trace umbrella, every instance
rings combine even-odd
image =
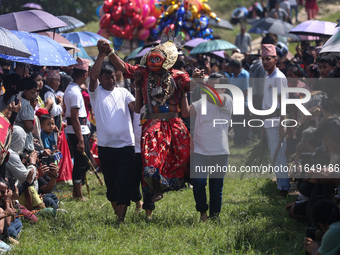
[[[248,31],[248,33],[257,34],[264,34],[269,33],[265,30],[263,30],[257,27],[251,27]]]
[[[147,48],[146,48],[139,52],[134,58],[135,59],[142,58],[148,51],[152,49],[153,48],[149,47]]]
[[[88,55],[86,51],[83,47],[79,46],[79,52],[73,54],[74,58],[78,58],[77,57],[88,59],[90,62],[89,64],[92,66],[94,63],[93,59]]]
[[[40,10],[27,10],[29,11],[15,12],[11,13],[2,15],[0,15],[0,22],[1,26],[9,30],[23,31],[30,32],[38,32],[45,31],[61,27],[67,26],[67,24],[51,14]]]
[[[211,56],[216,58],[217,57],[224,59],[225,59],[224,52],[225,52],[223,49],[222,51],[218,51],[210,52]]]
[[[195,38],[193,39],[192,39],[188,41],[184,44],[184,48],[191,49],[195,47],[199,44],[203,42],[205,42],[208,40],[200,38]]]
[[[320,52],[320,53],[329,52],[340,52],[340,31],[339,31],[336,33],[331,37],[327,41],[323,46]]]
[[[26,58],[31,56],[30,52],[17,36],[10,31],[4,28],[0,28],[0,54],[13,56],[26,57]]]
[[[107,41],[107,42],[111,44],[112,43],[103,37],[95,33],[91,32],[83,31],[84,32],[80,32],[66,33],[61,35],[79,48],[79,46],[86,47],[96,46],[98,40],[103,39]]]
[[[73,17],[69,16],[57,16],[57,18],[58,18],[67,24],[69,26],[65,27],[59,28],[57,32],[63,32],[75,29],[81,27],[85,26],[85,23]]]
[[[287,36],[289,39],[290,37],[290,42],[294,42],[307,41],[313,41],[321,39],[317,36],[305,35],[298,35],[289,33]]]
[[[340,26],[340,19],[337,20],[338,24],[335,26],[338,27]]]
[[[38,34],[45,36],[46,36],[54,40],[60,44],[68,51],[72,54],[81,51],[78,48],[65,38],[60,35],[56,33],[50,32],[41,32]]]
[[[24,7],[22,8],[32,9],[41,10],[43,9],[42,6],[36,3],[27,3],[21,7]]]
[[[222,19],[219,20],[221,21],[216,21],[215,19],[209,18],[209,22],[208,24],[213,27],[217,27],[226,29],[231,30],[233,30],[234,29],[230,22],[226,20]]]
[[[60,44],[48,37],[33,33],[14,31],[12,31],[26,46],[30,51],[32,55],[28,58],[0,55],[0,57],[8,60],[41,66],[67,66],[78,63],[75,60]]]
[[[334,35],[340,29],[336,28],[336,26],[338,24],[331,22],[315,20],[309,20],[304,22],[303,22],[298,25],[289,32],[291,33],[301,35],[306,35],[321,36],[325,37]]]
[[[277,19],[271,18],[261,18],[263,19],[256,20],[251,23],[252,26],[268,32],[269,33],[271,33],[279,35],[283,35],[283,36],[289,33],[289,32],[293,27],[294,26],[288,23]]]
[[[128,57],[127,56],[127,60],[131,60],[134,59],[137,54],[142,50],[143,46],[141,46],[132,51]]]
[[[219,40],[213,40],[201,43],[194,48],[193,49],[190,53],[190,55],[205,53],[211,52],[214,51],[218,51],[232,49],[236,49],[237,47],[231,43],[228,42],[223,40],[217,39]]]

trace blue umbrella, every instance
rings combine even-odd
[[[128,56],[126,60],[131,60],[135,58],[138,53],[142,50],[143,46],[141,46],[137,48],[131,52],[129,56]]]
[[[76,46],[78,47],[82,46],[83,47],[87,47],[96,46],[98,40],[103,39],[110,43],[112,43],[103,37],[95,33],[86,31],[82,31],[84,32],[80,32],[66,33],[61,35],[74,44],[78,45]]]
[[[80,46],[80,47],[77,48],[80,50],[80,51],[73,54],[74,58],[78,58],[77,57],[88,59],[91,62],[89,63],[91,67],[94,63],[93,59],[88,55],[84,48]]]
[[[72,65],[77,63],[73,57],[64,49],[64,47],[55,41],[48,37],[32,33],[26,32],[12,31],[30,51],[32,55],[28,58],[19,57],[2,55],[0,53],[0,57],[8,60],[41,66],[67,66]]]

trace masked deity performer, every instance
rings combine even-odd
[[[182,46],[182,40],[179,35],[174,39],[174,33],[171,29],[166,36],[163,32],[160,44],[150,50],[146,54],[141,60],[140,65],[133,66],[120,59],[114,52],[110,45],[100,40],[97,44],[106,44],[107,49],[106,53],[116,69],[121,70],[126,78],[135,78],[135,112],[141,114],[142,135],[141,144],[141,151],[143,162],[143,178],[146,185],[153,191],[153,196],[152,201],[155,202],[163,198],[163,192],[169,190],[177,190],[183,186],[185,178],[189,176],[190,140],[190,135],[182,120],[179,116],[181,109],[181,100],[186,100],[185,95],[190,89],[190,76],[186,73],[172,68],[176,61],[178,56],[178,48]],[[202,76],[204,72],[197,69],[193,72],[193,78]]]

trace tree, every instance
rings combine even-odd
[[[34,0],[34,2],[42,6],[44,11],[48,12],[56,16],[63,15],[73,16],[73,17],[77,18],[85,23],[98,19],[96,16],[96,11],[97,7],[103,4],[103,0],[89,0],[91,1],[85,0]],[[22,6],[27,3],[27,0],[0,0],[0,4],[2,1],[2,5],[0,9],[0,14],[4,14],[14,12],[23,11],[24,9]]]

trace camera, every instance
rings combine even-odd
[[[311,238],[313,240],[315,240],[315,236],[316,230],[314,227],[308,227],[306,230],[306,237]]]
[[[57,152],[51,155],[42,157],[41,160],[42,165],[50,165],[50,164],[55,162],[55,161],[59,160],[63,157],[61,153],[62,152]]]

